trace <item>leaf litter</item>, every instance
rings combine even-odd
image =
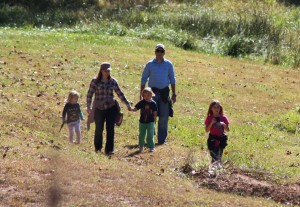
[[[269,175],[264,175],[263,173],[251,172],[233,168],[233,167],[224,168],[220,165],[218,168],[212,169],[210,166],[209,169],[205,169],[185,171],[184,173],[191,177],[199,186],[199,187],[203,187],[221,192],[232,193],[237,194],[243,196],[251,196],[262,197],[266,199],[270,199],[276,202],[288,205],[300,205],[300,182],[295,183],[291,184],[278,184],[265,178]]]

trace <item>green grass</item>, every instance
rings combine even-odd
[[[204,131],[204,121],[209,103],[213,99],[220,100],[230,121],[229,143],[224,158],[234,167],[249,171],[266,173],[270,175],[267,179],[280,183],[295,183],[300,179],[299,132],[296,127],[300,124],[299,104],[299,70],[209,55],[180,49],[170,42],[164,42],[167,47],[166,56],[174,63],[177,76],[178,102],[174,105],[175,117],[170,119],[168,145],[159,147],[153,155],[148,153],[130,156],[136,150],[138,130],[138,113],[130,113],[121,105],[125,115],[123,125],[116,129],[116,157],[111,159],[100,155],[95,155],[93,147],[93,127],[88,132],[83,121],[83,144],[79,146],[69,145],[66,128],[60,133],[58,132],[61,122],[60,118],[64,102],[70,89],[75,89],[81,93],[80,102],[84,110],[86,106],[85,99],[90,81],[98,72],[100,62],[110,61],[113,68],[112,74],[118,81],[126,96],[135,104],[139,99],[140,77],[145,63],[153,57],[155,42],[127,36],[123,37],[90,33],[75,33],[69,30],[0,28],[0,108],[1,112],[0,125],[0,153],[5,154],[5,146],[9,148],[3,161],[0,180],[0,188],[10,186],[19,186],[16,192],[8,196],[3,205],[19,205],[43,203],[49,186],[57,179],[64,196],[62,206],[82,206],[99,205],[104,206],[119,205],[128,206],[133,205],[146,206],[152,203],[171,204],[175,206],[203,206],[228,205],[227,200],[233,206],[251,206],[255,205],[276,206],[274,202],[256,198],[245,198],[197,188],[195,183],[173,169],[179,169],[187,163],[192,163],[195,169],[207,168],[210,163],[206,148],[207,136]],[[101,193],[102,202],[94,198]],[[29,185],[34,191],[26,191]]]

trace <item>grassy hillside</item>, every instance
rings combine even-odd
[[[93,144],[93,129],[87,131],[83,121],[83,145],[71,145],[68,141],[68,133],[66,127],[59,133],[61,112],[69,90],[75,89],[82,94],[80,102],[85,110],[85,98],[91,78],[98,73],[100,62],[110,61],[113,68],[112,74],[118,81],[127,97],[134,103],[138,101],[141,73],[146,62],[153,57],[155,42],[132,37],[119,37],[106,35],[49,30],[33,30],[0,28],[0,112],[0,156],[1,163],[0,174],[0,206],[74,206],[281,206],[272,200],[265,199],[255,196],[249,197],[241,191],[233,194],[217,192],[206,188],[189,174],[183,173],[184,166],[190,166],[194,174],[207,171],[210,159],[206,149],[206,136],[203,123],[211,99],[220,100],[230,121],[229,145],[226,149],[224,157],[226,164],[224,171],[219,173],[231,174],[237,170],[250,174],[262,181],[281,186],[292,185],[299,190],[300,170],[300,148],[299,144],[300,104],[300,71],[298,70],[234,59],[201,54],[176,48],[172,43],[164,42],[167,47],[166,57],[173,61],[177,75],[178,101],[175,105],[175,117],[170,120],[170,129],[167,145],[157,147],[157,151],[153,154],[146,152],[137,155],[138,129],[138,113],[127,112],[126,107],[122,106],[125,116],[123,125],[116,129],[116,156],[108,157],[94,153]]]

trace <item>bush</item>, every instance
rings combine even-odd
[[[32,11],[33,13],[40,12],[44,12],[53,10],[58,9],[62,10],[66,10],[70,9],[75,10],[80,8],[84,8],[94,6],[98,6],[98,0],[41,0],[2,0],[2,5],[7,5],[11,7],[15,6],[19,6],[24,8],[28,11]]]
[[[235,57],[247,55],[253,53],[254,44],[254,40],[250,38],[246,37],[242,35],[234,35],[232,38],[228,39],[228,43],[226,48],[225,51],[225,55],[227,55]]]
[[[31,18],[31,16],[25,8],[20,6],[13,6],[4,5],[0,6],[0,25],[6,25],[21,26],[27,23],[27,20]]]

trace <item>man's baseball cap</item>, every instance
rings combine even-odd
[[[106,70],[111,71],[112,70],[111,66],[109,62],[103,62],[100,67],[100,70]]]
[[[155,48],[155,49],[162,48],[164,50],[165,50],[165,46],[162,44],[157,44]]]

